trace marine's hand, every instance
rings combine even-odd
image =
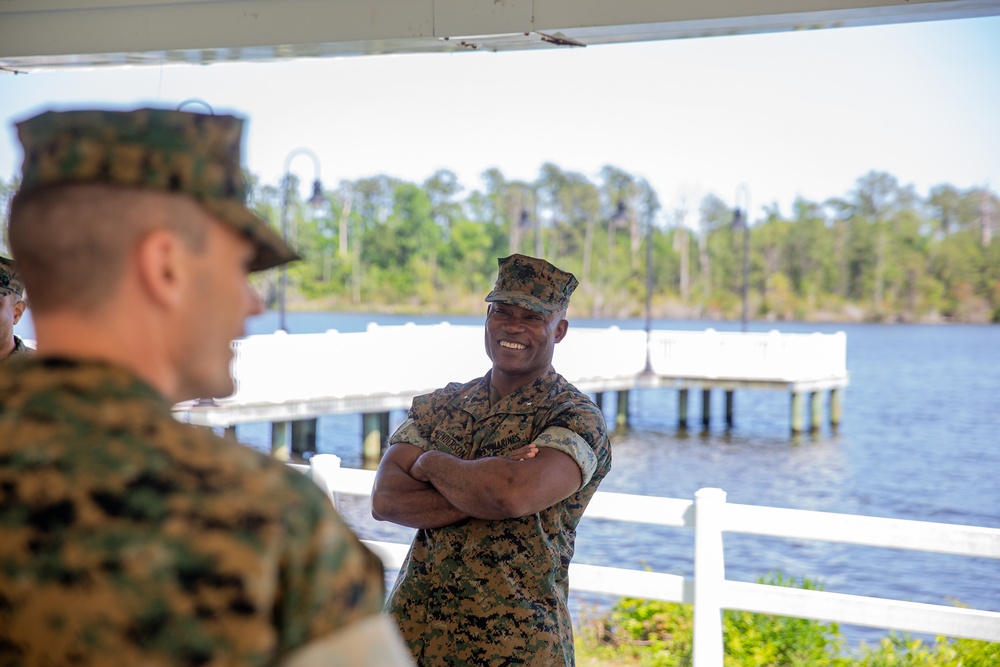
[[[417,459],[408,471],[410,476],[414,479],[420,482],[429,482],[428,478],[421,468],[420,463],[421,457],[425,456],[426,452],[419,457]]]
[[[533,458],[538,454],[538,448],[534,443],[530,443],[515,450],[507,455],[507,458],[517,461],[522,461]]]

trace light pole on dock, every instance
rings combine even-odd
[[[652,314],[651,302],[654,285],[653,268],[653,229],[655,213],[659,205],[656,196],[644,181],[646,197],[646,281],[645,308],[645,323],[646,345],[645,364],[643,373],[649,376],[653,372],[651,360]]]
[[[285,159],[284,168],[283,199],[281,221],[282,237],[286,244],[288,243],[288,234],[287,230],[291,183],[290,169],[291,161],[298,155],[307,155],[313,160],[315,171],[312,192],[309,202],[314,208],[319,208],[324,202],[320,177],[320,161],[314,152],[306,148],[296,148],[291,151]],[[279,325],[279,331],[286,331],[286,300],[287,278],[287,264],[282,264],[281,269]]]
[[[732,224],[732,229],[742,230],[743,236],[742,296],[741,329],[744,334],[748,329],[748,291],[749,269],[749,237],[750,231],[749,227],[750,203],[750,195],[749,188],[745,183],[741,183],[737,189],[735,200],[734,217]],[[745,208],[740,208],[741,198]]]

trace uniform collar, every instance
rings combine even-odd
[[[151,385],[147,383],[126,367],[100,360],[60,357],[42,357],[36,354],[19,361],[18,372],[5,378],[6,382],[0,382],[0,396],[4,384],[14,383],[29,387],[33,394],[54,390],[67,389],[79,395],[90,394],[103,397],[109,401],[138,401],[152,404],[169,413],[172,407],[171,402]]]
[[[536,412],[559,378],[558,374],[551,368],[546,374],[502,398],[491,407],[490,402],[490,382],[492,370],[476,382],[470,383],[463,392],[452,401],[454,405],[474,415],[477,420],[494,413],[513,414],[530,414]]]

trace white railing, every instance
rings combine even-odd
[[[913,632],[1000,642],[1000,612],[732,581],[725,578],[724,533],[731,532],[1000,559],[1000,529],[727,503],[724,490],[704,487],[691,500],[596,492],[584,517],[695,529],[694,577],[571,563],[570,579],[573,590],[694,604],[694,667],[721,667],[723,663],[722,609],[730,609]],[[337,502],[339,493],[370,497],[375,472],[341,467],[339,458],[333,455],[315,455],[308,466],[295,466],[311,474],[315,482]],[[409,545],[385,542],[366,541],[388,567],[398,569]]]
[[[364,333],[276,334],[251,336],[234,342],[233,374],[237,383],[237,392],[221,404],[270,402],[281,403],[325,397],[419,393],[430,391],[452,381],[466,380],[488,371],[490,363],[484,351],[483,327],[443,323],[434,325],[370,326]],[[712,330],[700,331],[651,331],[650,359],[653,372],[664,377],[715,378],[787,382],[836,378],[846,383],[846,334],[722,333]],[[645,331],[571,327],[565,339],[555,348],[554,367],[571,382],[637,376],[645,369],[647,337]]]
[[[710,329],[703,332],[674,331],[668,332],[654,332],[651,342],[651,366],[657,375],[713,378],[722,377],[738,377],[750,380],[782,380],[792,382],[802,379],[820,379],[846,376],[846,334],[839,332],[832,334],[783,334],[776,331],[765,333],[734,333],[718,332]]]

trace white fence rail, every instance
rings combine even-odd
[[[724,490],[704,487],[690,500],[597,492],[587,510],[585,517],[695,529],[694,577],[579,564],[570,565],[570,579],[573,590],[694,604],[694,667],[721,667],[723,663],[722,610],[731,609],[896,630],[1000,642],[1000,612],[732,581],[725,578],[723,533],[731,532],[1000,559],[1000,529],[727,503]],[[338,456],[315,455],[310,466],[298,466],[337,502],[339,493],[369,497],[375,472],[341,467]],[[368,541],[389,568],[399,568],[409,545]]]

